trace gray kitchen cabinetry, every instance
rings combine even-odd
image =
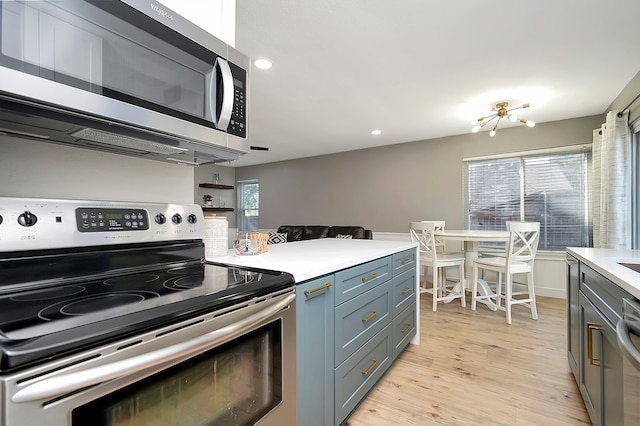
[[[359,265],[298,285],[297,290],[297,323],[298,425],[341,425],[380,378],[415,335],[417,317],[415,287],[416,267],[415,250],[408,250]]]
[[[334,274],[325,276],[302,283],[296,287],[296,293],[297,303],[296,307],[297,383],[297,425],[328,425],[333,423],[334,415],[333,380],[334,340],[333,336],[334,322]]]
[[[622,315],[622,299],[631,296],[615,284],[595,271],[584,263],[578,263],[579,289],[579,321],[580,325],[578,371],[576,377],[584,402],[593,425],[623,425],[623,403],[622,358],[616,339],[615,325]],[[570,282],[572,277],[569,272]]]
[[[572,256],[567,254],[567,348],[568,363],[577,383],[581,380],[579,375],[580,369],[579,363],[580,357],[580,315],[579,284],[580,280],[579,269],[580,263]]]

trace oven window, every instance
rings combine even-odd
[[[278,320],[228,343],[73,410],[72,425],[152,426],[157,425],[250,425],[257,422],[282,401],[282,320]]]

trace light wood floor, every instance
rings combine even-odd
[[[514,307],[512,325],[506,325],[504,311],[493,312],[480,304],[475,312],[470,310],[470,300],[463,309],[458,300],[448,304],[439,303],[437,312],[432,312],[430,294],[421,294],[421,344],[417,346],[410,344],[357,409],[346,424],[350,426],[425,425],[435,424],[454,425],[581,425],[590,423],[576,384],[569,370],[566,355],[566,300],[537,297],[539,321],[532,320],[528,309],[521,306]]]

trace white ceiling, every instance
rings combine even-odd
[[[602,113],[640,69],[640,0],[482,0],[395,0],[241,0],[237,2],[236,48],[253,58],[269,57],[275,65],[268,71],[251,68],[251,145],[270,147],[268,152],[252,151],[232,165],[243,166],[467,133],[471,130],[470,120],[482,115],[482,107],[506,100],[512,107],[529,101],[531,107],[521,113],[522,117],[541,123]],[[488,126],[474,137],[488,138]],[[379,137],[369,134],[374,129],[383,130]]]

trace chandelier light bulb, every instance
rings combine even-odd
[[[515,115],[509,115],[509,120],[512,122],[516,122],[518,119],[519,118]]]
[[[472,133],[477,133],[481,128],[481,126],[479,125],[472,128]]]
[[[526,120],[526,125],[531,128],[535,126],[536,123],[533,121],[528,120],[527,122]]]
[[[493,137],[495,136],[496,132],[495,130],[491,130],[490,132],[490,136]]]

